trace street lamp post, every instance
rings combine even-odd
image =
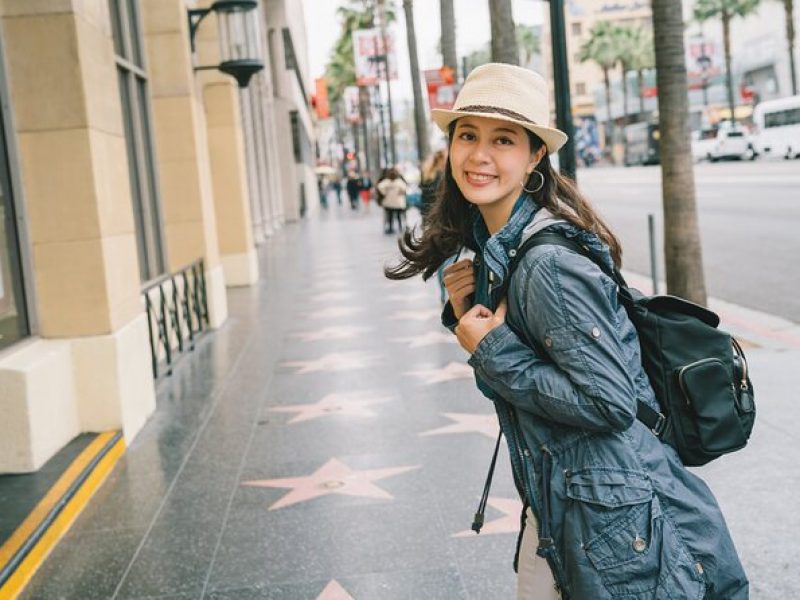
[[[574,179],[576,178],[576,164],[574,136],[567,55],[564,9],[563,0],[549,0],[550,8],[551,43],[553,59],[553,74],[557,127],[567,134],[568,140],[559,152],[559,164],[560,172]]]

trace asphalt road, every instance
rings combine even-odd
[[[707,292],[711,296],[788,319],[800,324],[800,161],[756,161],[696,164],[695,175]],[[659,166],[629,168],[595,168],[578,170],[578,183],[621,239],[624,251],[624,268],[637,273],[650,275],[650,266],[647,215],[653,213],[656,219],[656,246],[658,251],[660,276],[664,279],[662,210],[661,195],[661,170]]]

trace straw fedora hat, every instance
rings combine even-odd
[[[443,132],[448,133],[448,126],[455,120],[464,116],[488,117],[515,123],[532,132],[545,142],[549,153],[554,153],[566,143],[568,136],[560,130],[546,126],[550,119],[549,96],[546,81],[539,74],[521,67],[500,63],[488,63],[475,68],[467,77],[456,99],[452,110],[436,109],[432,110],[432,119]]]

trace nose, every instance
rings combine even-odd
[[[481,141],[473,145],[468,160],[470,163],[477,164],[484,164],[489,162],[489,147],[487,143]]]

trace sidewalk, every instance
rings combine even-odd
[[[469,532],[498,430],[491,405],[476,391],[464,351],[438,326],[438,290],[417,280],[392,283],[382,277],[383,262],[397,255],[393,239],[381,233],[381,216],[374,206],[369,216],[333,205],[320,219],[289,227],[261,247],[261,284],[228,291],[231,319],[197,348],[158,389],[158,410],[128,450],[99,492],[26,589],[22,598],[329,599],[514,599],[514,575],[511,566],[519,523],[519,507],[504,450],[500,458],[482,534]],[[800,333],[791,325],[725,304],[724,317],[748,342],[759,415],[750,447],[698,470],[719,497],[750,578],[753,599],[800,598],[800,573],[795,566],[800,552],[800,413],[795,375],[800,367]]]

